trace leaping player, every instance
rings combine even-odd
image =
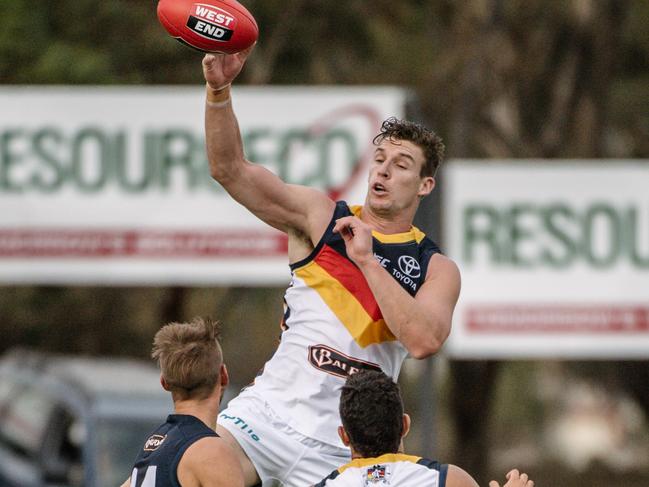
[[[339,393],[348,375],[360,369],[382,370],[395,381],[406,356],[423,359],[438,351],[450,333],[451,319],[460,290],[460,275],[455,263],[440,253],[437,245],[412,224],[421,199],[435,188],[435,173],[443,156],[444,147],[438,135],[416,123],[394,119],[385,120],[374,142],[376,147],[369,172],[367,197],[361,207],[333,201],[325,194],[313,188],[288,184],[263,167],[246,160],[229,88],[250,54],[250,49],[233,55],[209,54],[202,59],[207,88],[205,112],[206,139],[211,175],[235,199],[264,222],[288,234],[288,256],[293,278],[284,298],[287,306],[280,345],[254,384],[229,403],[228,408],[219,415],[217,432],[234,447],[243,467],[246,484],[301,486],[314,484],[351,457],[337,435]]]

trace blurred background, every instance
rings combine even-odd
[[[463,466],[483,485],[515,466],[529,473],[538,486],[648,486],[649,477],[649,3],[643,0],[404,0],[399,1],[249,0],[242,2],[257,17],[260,39],[235,87],[234,98],[249,156],[290,180],[314,185],[359,204],[363,180],[354,178],[378,119],[392,114],[411,117],[435,129],[447,143],[447,160],[434,195],[425,201],[416,222],[460,265],[464,289],[446,349],[428,361],[407,360],[400,381],[415,426],[406,444],[407,451]],[[0,349],[5,355],[0,384],[0,409],[8,423],[0,427],[0,483],[23,477],[22,485],[72,485],[90,485],[80,464],[92,455],[79,446],[88,440],[107,453],[118,440],[93,439],[94,411],[109,411],[116,403],[95,398],[69,366],[50,366],[64,357],[146,368],[153,336],[162,324],[207,315],[222,321],[225,356],[234,383],[229,396],[252,379],[277,346],[283,294],[290,277],[283,255],[284,241],[246,216],[209,180],[202,143],[202,55],[170,39],[156,20],[155,3],[135,0],[34,2],[4,0],[0,4]],[[91,485],[112,485],[128,475],[129,457],[120,464],[101,460],[111,472]],[[84,391],[76,403],[52,381],[39,383],[46,370]],[[52,430],[66,429],[56,461],[44,460]],[[56,399],[69,414],[38,406],[38,391]],[[45,411],[79,416],[52,427]],[[105,370],[93,381],[108,385],[131,376],[127,371],[112,380]],[[11,403],[37,381],[36,390],[17,407]],[[155,369],[140,376],[156,386]]]

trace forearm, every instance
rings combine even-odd
[[[436,352],[441,346],[446,338],[448,331],[447,325],[441,320],[433,316],[396,281],[376,260],[372,258],[359,266],[378,304],[387,326],[395,336],[406,348],[414,358],[423,358]]]
[[[232,107],[232,101],[230,97],[230,86],[225,87],[221,90],[213,90],[208,85],[206,95],[205,118],[206,148],[212,177],[223,184],[240,170],[245,161],[243,149],[243,144],[238,123]]]

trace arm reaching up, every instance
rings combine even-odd
[[[327,195],[313,188],[287,184],[274,174],[263,167],[246,160],[243,149],[243,144],[237,119],[234,112],[230,95],[230,85],[241,71],[253,47],[236,54],[207,54],[203,60],[203,72],[207,85],[207,95],[205,111],[205,120],[206,142],[211,175],[237,201],[266,223],[284,232],[296,230],[316,243],[324,231],[335,205]]]

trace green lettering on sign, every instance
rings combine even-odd
[[[585,258],[593,267],[602,268],[610,267],[619,257],[621,248],[620,242],[621,232],[621,223],[615,210],[610,206],[603,203],[598,203],[588,208],[583,219],[583,224],[582,251]],[[605,245],[605,249],[595,249],[595,242],[602,241]],[[601,239],[597,239],[597,235],[601,235]],[[598,227],[600,229],[598,233],[595,232]]]
[[[109,175],[110,168],[108,163],[110,152],[107,137],[99,128],[85,128],[76,134],[72,142],[71,174],[76,185],[82,192],[91,193],[95,193],[101,190],[105,185]],[[92,160],[96,163],[91,164]]]
[[[486,204],[484,205],[469,205],[465,207],[462,220],[463,224],[463,240],[464,244],[463,253],[464,260],[469,263],[473,263],[476,250],[481,246],[487,251],[491,261],[498,263],[501,259],[501,252],[498,235],[501,223],[501,216],[496,208]]]
[[[32,147],[37,160],[41,161],[43,169],[34,171],[31,176],[30,180],[33,187],[45,193],[51,193],[57,191],[62,185],[67,176],[67,170],[62,159],[61,153],[66,143],[65,139],[61,131],[55,128],[44,128],[35,132],[32,137]]]
[[[16,141],[22,139],[24,133],[21,129],[10,130],[3,131],[0,135],[0,188],[6,192],[17,193],[22,192],[21,185],[16,180],[12,180],[13,175],[11,169],[23,160],[23,154],[19,153],[14,146]]]

